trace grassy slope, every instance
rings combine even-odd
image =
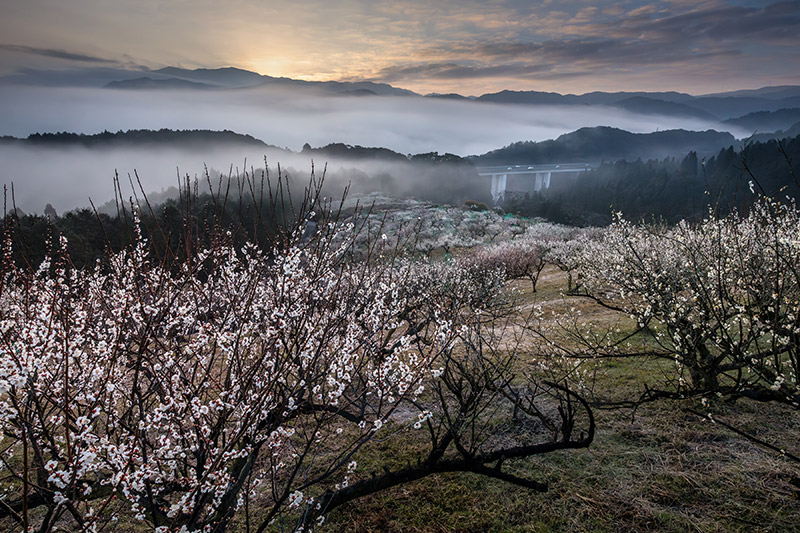
[[[517,473],[549,483],[550,491],[542,494],[471,474],[437,475],[360,500],[331,513],[324,526],[314,531],[352,532],[537,531],[610,532],[633,531],[698,531],[783,532],[800,531],[800,502],[796,489],[787,482],[791,476],[800,476],[800,466],[723,428],[682,412],[681,407],[700,408],[697,403],[664,402],[640,407],[635,413],[628,409],[595,411],[598,432],[589,450],[567,451],[516,462]],[[741,402],[732,405],[720,403],[711,407],[715,416],[770,442],[778,443],[796,455],[800,455],[800,413],[776,405]],[[560,294],[566,287],[566,276],[548,266],[540,280],[538,294],[531,295],[529,282],[517,282],[523,309],[536,302],[548,310],[580,308],[588,322],[614,324],[614,317],[578,298],[565,298]],[[641,379],[655,379],[665,369],[663,364],[629,359],[607,363],[596,382],[595,394],[632,398],[641,393]],[[392,438],[364,450],[358,459],[361,471],[377,470],[388,461],[389,468],[403,465],[410,456],[410,443],[404,438]],[[141,532],[147,530],[124,513],[114,532]],[[243,530],[238,522],[231,531]]]
[[[598,433],[590,450],[557,453],[516,463],[518,470],[550,483],[549,493],[541,494],[467,473],[436,476],[358,501],[328,516],[326,531],[414,531],[419,532],[470,531],[800,531],[800,500],[787,479],[800,475],[800,466],[756,445],[722,427],[681,411],[681,407],[699,407],[697,403],[664,402],[640,407],[635,413],[628,409],[597,411]],[[797,437],[800,426],[800,413],[777,406],[740,402],[732,405],[719,403],[712,407],[715,416],[770,442],[779,443],[795,454],[800,453]],[[641,391],[640,379],[663,371],[663,366],[652,362],[625,360],[607,364],[595,387],[595,393],[634,397]],[[576,298],[562,299],[561,292],[566,285],[565,276],[551,269],[544,272],[536,298],[547,310],[582,305],[589,321],[604,321],[612,318]],[[389,440],[372,452],[402,460],[404,453],[399,441]],[[528,304],[534,300],[528,283],[518,283]]]

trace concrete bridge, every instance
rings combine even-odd
[[[550,188],[552,179],[576,178],[580,173],[597,168],[599,164],[573,163],[564,164],[536,165],[504,165],[484,167],[477,167],[478,175],[491,177],[491,192],[493,201],[498,204],[512,196],[522,196]]]

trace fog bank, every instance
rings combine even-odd
[[[635,114],[621,109],[598,106],[537,106],[482,103],[407,96],[333,96],[309,91],[300,93],[264,88],[210,91],[186,90],[126,90],[0,86],[0,135],[26,136],[31,133],[66,131],[89,133],[135,129],[226,129],[254,136],[270,144],[297,150],[306,142],[316,146],[337,142],[367,146],[381,146],[403,153],[448,152],[464,156],[478,154],[521,140],[546,140],[582,127],[604,125],[641,133],[663,129],[721,129],[721,124],[696,119]]]
[[[186,176],[207,189],[206,168],[215,188],[220,175],[237,177],[246,170],[259,179],[266,168],[274,181],[280,171],[284,177],[289,177],[296,188],[307,184],[313,169],[317,178],[325,174],[326,192],[338,197],[346,186],[355,194],[377,192],[444,203],[460,203],[466,200],[489,201],[489,180],[478,176],[470,163],[439,163],[422,160],[398,161],[371,159],[349,159],[303,154],[268,148],[228,146],[206,151],[191,147],[182,149],[162,147],[71,147],[35,146],[15,144],[0,144],[0,183],[8,185],[7,210],[12,207],[10,190],[13,182],[15,205],[27,213],[42,213],[49,202],[61,215],[64,211],[89,206],[89,197],[98,207],[114,198],[114,174],[119,175],[123,198],[130,199],[134,189],[139,196],[137,174],[145,193],[160,193],[185,182]]]
[[[540,106],[484,103],[412,96],[338,96],[311,91],[293,92],[271,88],[202,91],[194,90],[120,90],[85,88],[53,88],[0,85],[0,135],[25,137],[32,133],[66,131],[84,133],[138,129],[192,129],[229,130],[253,136],[269,144],[299,152],[304,143],[320,147],[333,142],[387,148],[405,154],[435,152],[465,155],[480,154],[522,140],[542,141],[582,127],[604,125],[639,133],[678,128],[702,130],[723,126],[695,119],[634,114],[622,109],[598,106]],[[147,191],[155,191],[177,184],[177,175],[203,176],[203,165],[227,173],[230,168],[262,167],[265,154],[273,167],[279,163],[308,175],[311,167],[310,157],[258,148],[178,149],[171,147],[139,148],[61,148],[0,145],[0,183],[15,185],[16,205],[26,211],[41,212],[48,202],[60,211],[88,205],[89,196],[99,204],[113,197],[112,179],[116,170],[124,180],[137,169]],[[406,188],[412,192],[420,184],[404,174],[411,170],[376,168],[370,172],[410,182]],[[328,162],[346,178],[350,167],[363,169],[363,162],[316,161],[319,168]],[[394,182],[394,190],[403,190]]]

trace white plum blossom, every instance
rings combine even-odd
[[[723,218],[712,213],[701,223],[682,222],[672,227],[629,223],[620,217],[597,239],[587,242],[580,254],[579,272],[585,293],[612,309],[632,318],[640,328],[648,330],[658,346],[648,352],[675,360],[678,373],[675,382],[680,395],[689,392],[740,395],[766,400],[775,400],[799,407],[798,373],[800,369],[800,249],[797,243],[800,221],[796,206],[762,198],[757,201],[746,215],[732,214]]]
[[[168,264],[155,260],[134,211],[134,245],[83,271],[71,266],[63,237],[58,254],[31,272],[12,265],[7,243],[0,295],[0,424],[9,453],[19,453],[35,439],[38,463],[27,467],[43,471],[44,505],[56,506],[93,523],[122,510],[160,530],[203,530],[209,524],[228,519],[255,494],[267,494],[270,517],[312,503],[319,488],[302,485],[311,468],[343,483],[357,463],[324,465],[315,450],[323,446],[347,450],[378,437],[400,401],[422,393],[433,362],[451,346],[457,330],[454,312],[470,299],[479,306],[488,296],[465,288],[471,284],[467,275],[453,276],[433,264],[391,257],[392,238],[379,239],[370,260],[354,260],[349,255],[361,230],[352,224],[319,224],[317,233],[303,238],[303,223],[270,253],[250,243],[235,246],[229,234],[196,251],[186,262]],[[439,276],[452,277],[450,297],[432,300],[419,281]]]

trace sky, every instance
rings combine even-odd
[[[724,130],[745,138],[751,131],[734,132],[718,118],[642,114],[611,106],[485,104],[461,100],[399,96],[372,98],[266,86],[225,90],[115,90],[103,88],[109,81],[142,77],[159,67],[204,68],[235,67],[267,75],[313,81],[366,81],[386,83],[422,94],[451,93],[473,96],[509,89],[579,94],[594,91],[674,91],[702,94],[800,83],[800,0],[785,2],[738,0],[583,1],[559,0],[0,0],[0,134],[24,137],[34,132],[72,131],[82,133],[136,129],[229,129],[299,152],[305,142],[318,147],[334,142],[388,148],[401,153],[449,152],[464,156],[483,153],[519,141],[552,139],[582,127],[610,126],[643,133],[667,129]],[[83,205],[90,196],[101,202],[111,197],[111,176],[138,172],[150,191],[174,184],[177,174],[202,175],[204,165],[222,169],[263,160],[265,150],[221,150],[41,148],[0,144],[0,184],[15,184],[15,198],[22,209],[40,211],[50,202],[60,211]],[[305,171],[312,165],[308,156],[283,154],[278,162]]]
[[[269,75],[316,81],[339,80],[384,82],[425,94],[430,92],[476,95],[508,89],[575,93],[628,90],[672,90],[702,94],[773,85],[800,84],[800,1],[779,2],[740,0],[581,1],[571,0],[150,0],[4,0],[0,6],[0,78],[46,70],[156,69],[167,65],[188,68],[233,66]]]

